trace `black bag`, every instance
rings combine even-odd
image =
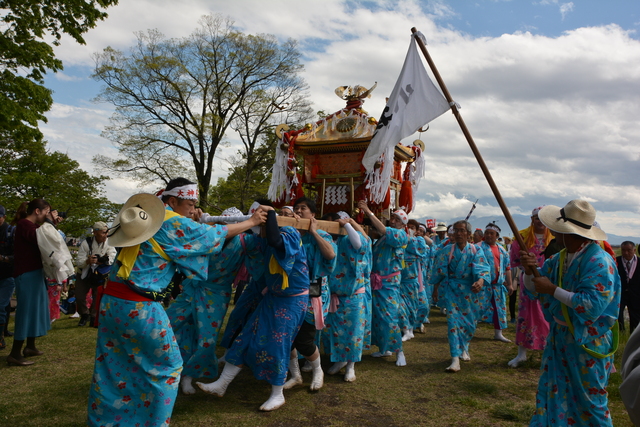
[[[309,287],[309,297],[319,297],[321,296],[322,288],[322,278],[319,278],[314,281],[311,281]]]
[[[101,272],[105,270],[103,270],[100,266],[94,270],[90,270],[86,276],[86,280],[93,286],[99,286],[104,284],[106,280],[109,275],[109,273],[111,266],[104,266],[108,268],[106,272]]]

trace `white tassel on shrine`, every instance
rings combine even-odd
[[[420,148],[421,147],[413,146],[412,148],[415,154],[415,158],[413,162],[406,166],[410,167],[409,176],[410,181],[412,185],[413,197],[413,205],[411,211],[414,211],[416,203],[417,197],[417,193],[421,179],[425,177],[426,165],[425,159]]]
[[[379,168],[374,168],[369,172],[367,172],[365,179],[367,183],[366,188],[370,190],[371,201],[375,203],[382,203],[385,199],[389,186],[394,164],[393,164],[395,145],[389,145],[385,150],[378,160],[383,165]]]
[[[272,169],[272,178],[268,193],[268,198],[273,201],[277,201],[289,197],[290,187],[290,183],[287,175],[288,159],[289,155],[288,150],[284,150],[279,146],[285,143],[283,133],[283,137],[281,140],[281,144],[277,144],[276,149],[274,165]]]

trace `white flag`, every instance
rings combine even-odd
[[[425,69],[417,50],[417,42],[412,35],[412,40],[400,75],[379,121],[376,131],[364,156],[362,162],[368,172],[372,172],[375,163],[385,151],[391,152],[390,147],[394,147],[404,138],[411,135],[423,126],[447,111],[450,107],[447,101],[430,79]]]

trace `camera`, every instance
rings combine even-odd
[[[105,255],[94,254],[93,257],[94,255],[97,259],[97,262],[100,264],[109,264],[109,256],[105,254]]]

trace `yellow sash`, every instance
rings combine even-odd
[[[140,244],[134,246],[122,248],[117,258],[121,265],[116,276],[126,280],[129,278],[130,275],[140,250]],[[164,259],[169,261],[170,259],[163,250],[161,246],[152,237],[148,241],[151,245],[154,251]],[[165,210],[165,214],[164,221],[180,215],[170,210]]]
[[[280,274],[283,276],[283,280],[281,288],[282,290],[287,289],[289,285],[288,282],[288,275],[280,265],[277,261],[273,254],[270,260],[269,267],[270,274]]]

